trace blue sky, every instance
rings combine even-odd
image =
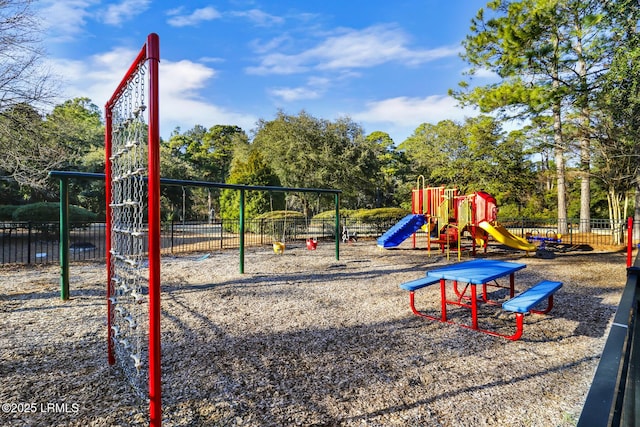
[[[279,108],[290,115],[304,110],[315,117],[332,120],[346,115],[363,126],[366,133],[380,130],[389,133],[396,143],[401,143],[423,122],[435,123],[444,119],[461,120],[475,112],[458,108],[455,101],[447,96],[448,89],[455,88],[467,66],[459,57],[461,42],[468,33],[470,21],[486,2],[477,0],[343,0],[263,1],[243,0],[178,2],[153,0],[40,0],[37,5],[43,23],[45,46],[52,69],[61,76],[61,101],[80,96],[88,97],[101,108],[152,31],[160,37],[160,92],[161,134],[166,139],[178,125],[183,132],[198,124],[208,128],[217,124],[238,125],[250,134],[258,119],[273,119]]]

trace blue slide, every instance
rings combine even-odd
[[[377,240],[378,246],[385,248],[396,247],[415,232],[421,228],[426,222],[424,215],[420,214],[410,214],[405,217],[381,236]]]

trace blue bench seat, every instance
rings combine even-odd
[[[440,279],[437,277],[425,276],[425,277],[414,280],[400,284],[399,287],[404,290],[410,291],[414,291],[440,282]]]
[[[544,280],[511,299],[503,303],[502,307],[504,310],[516,313],[527,313],[529,312],[544,313],[548,312],[551,308],[553,301],[553,294],[562,287],[562,282]],[[532,310],[532,308],[541,302],[546,299],[549,301],[549,307],[543,311]]]

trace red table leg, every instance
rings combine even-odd
[[[476,284],[471,283],[471,300],[472,322],[472,329],[478,329],[478,321],[477,314],[478,316],[477,297],[477,293]]]
[[[441,297],[441,321],[446,322],[447,320],[447,310],[446,306],[447,304],[446,295],[446,283],[445,279],[440,279]]]

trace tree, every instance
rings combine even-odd
[[[501,203],[523,204],[531,193],[532,171],[524,149],[525,137],[519,132],[513,132],[506,136],[502,130],[498,121],[488,116],[480,116],[472,118],[468,118],[461,124],[448,120],[442,121],[434,125],[425,123],[419,126],[410,137],[398,147],[405,150],[407,158],[411,161],[414,171],[424,176],[428,186],[442,185],[460,188],[464,193],[483,190],[492,194]]]
[[[280,182],[269,166],[264,160],[258,151],[252,149],[246,162],[238,161],[234,162],[228,181],[231,184],[237,184],[261,186],[280,186]],[[285,205],[284,193],[280,192],[269,193],[265,191],[250,191],[245,196],[245,211],[247,216],[256,216],[262,213],[284,209]],[[240,190],[225,189],[222,192],[220,200],[220,209],[221,215],[225,218],[239,218],[239,204]]]
[[[215,125],[208,130],[200,124],[182,134],[176,129],[169,140],[169,147],[174,151],[175,155],[179,156],[192,165],[198,179],[216,182],[224,182],[228,177],[235,147],[239,144],[247,144],[247,137],[242,129],[236,126],[224,125]]]
[[[161,141],[160,148],[160,168],[162,177],[166,178],[187,180],[192,179],[194,175],[193,166],[186,161],[183,157],[179,155],[170,146],[168,142]],[[182,208],[187,209],[188,207],[191,214],[191,206],[193,205],[192,194],[193,189],[189,188],[188,194],[184,187],[172,186],[161,186],[161,195],[163,211],[162,215],[164,219],[171,220],[182,216]]]
[[[369,178],[372,183],[372,188],[375,188],[375,207],[383,207],[396,206],[409,197],[409,195],[402,192],[403,184],[407,181],[407,177],[409,173],[409,164],[404,152],[397,149],[394,142],[387,132],[375,131],[366,136],[366,142],[370,144],[375,153],[379,167],[380,172],[379,177],[373,175]]]
[[[62,166],[68,161],[69,157],[62,148],[47,143],[43,126],[43,119],[35,109],[26,104],[18,104],[0,114],[0,150],[3,154],[0,158],[0,167],[21,186],[30,187],[43,191],[47,188],[48,172]]]
[[[20,185],[44,193],[51,189],[51,182],[48,177],[49,172],[56,169],[85,170],[90,163],[96,172],[104,170],[104,153],[103,148],[104,128],[101,122],[99,109],[86,98],[77,98],[58,105],[43,119],[37,110],[30,105],[22,104],[11,107],[0,114],[0,150],[4,155],[0,157],[0,167]],[[96,152],[102,152],[102,160],[96,165]]]
[[[172,152],[174,158],[179,159],[189,165],[190,175],[183,179],[194,179],[222,183],[226,181],[229,176],[232,159],[236,151],[243,152],[248,143],[248,139],[244,131],[239,126],[223,125],[216,125],[208,129],[200,125],[196,125],[191,129],[181,134],[179,128],[175,130],[169,139],[168,147]],[[214,200],[219,193],[219,189],[210,189],[198,188],[190,190],[190,197],[197,206],[204,206],[196,213],[208,215],[216,207]]]
[[[464,42],[465,52],[463,56],[473,67],[470,74],[481,68],[492,70],[501,78],[501,82],[469,90],[468,82],[461,83],[462,90],[453,94],[463,102],[478,105],[483,112],[498,111],[504,117],[533,117],[548,116],[552,117],[556,168],[559,232],[567,232],[567,211],[565,173],[565,157],[568,136],[562,127],[566,119],[576,117],[581,153],[581,171],[583,204],[588,206],[589,196],[590,126],[591,104],[598,76],[606,70],[606,57],[603,53],[607,43],[606,28],[602,28],[603,2],[587,0],[526,0],[518,1],[494,0],[487,4],[491,16],[487,18],[483,9],[479,11],[471,26],[472,33]],[[589,227],[589,209],[581,209],[581,225]]]
[[[343,190],[342,199],[345,206],[355,207],[374,204],[375,188],[369,177],[379,177],[379,169],[375,150],[365,139],[361,127],[348,118],[341,118],[333,122],[316,118],[303,111],[295,117],[279,111],[274,121],[259,120],[252,144],[262,155],[285,187],[337,188]],[[298,195],[303,213],[309,214],[310,201],[306,192]]]
[[[611,21],[612,37],[619,46],[613,57],[609,71],[601,80],[602,88],[597,99],[598,113],[596,121],[598,138],[595,176],[603,182],[606,189],[610,215],[614,223],[622,221],[626,215],[629,194],[635,191],[635,201],[634,224],[640,224],[640,158],[640,58],[640,36],[637,29],[637,23],[640,16],[640,6],[635,2],[617,2],[607,5],[607,20]],[[640,232],[640,227],[633,231]]]
[[[54,98],[52,79],[46,68],[42,63],[43,54],[39,44],[39,26],[31,7],[33,0],[3,0],[0,5],[0,112],[4,112],[12,107],[20,104],[33,105],[40,105]]]
[[[466,161],[466,151],[464,133],[462,127],[454,121],[444,120],[436,124],[424,123],[417,127],[411,136],[401,143],[398,148],[404,151],[410,163],[415,176],[423,175],[428,185],[463,186],[462,181],[466,179],[474,179],[469,176],[465,177],[463,173],[465,168],[462,163]]]
[[[3,154],[0,163],[0,172],[5,180],[9,177],[22,187],[32,186],[42,194],[46,190],[46,168],[44,173],[38,173],[40,166],[55,167],[60,159],[55,147],[39,146],[41,118],[36,109],[49,102],[54,96],[52,80],[46,68],[41,63],[43,57],[38,38],[38,23],[31,8],[32,0],[3,0],[0,5],[0,150]],[[52,162],[46,161],[53,154]],[[30,172],[37,172],[34,177]]]
[[[81,97],[68,100],[56,106],[46,117],[46,121],[44,125],[48,134],[60,144],[64,145],[74,152],[82,156],[88,153],[94,148],[104,149],[104,127],[101,121],[101,113],[98,107],[92,103],[90,99],[85,97]]]

